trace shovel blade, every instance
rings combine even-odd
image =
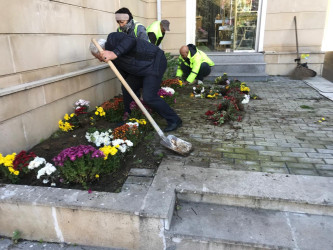
[[[164,146],[175,152],[184,156],[188,155],[193,149],[192,144],[181,139],[173,135],[168,135],[166,138],[164,135],[161,139],[160,143]]]

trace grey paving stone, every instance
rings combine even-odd
[[[326,170],[333,171],[333,164],[315,164],[316,169],[321,170]]]
[[[290,152],[291,150],[291,148],[285,147],[267,147],[268,152],[269,151],[273,151],[286,152]]]
[[[220,147],[212,149],[215,151],[224,152],[234,152],[234,148],[223,148]]]
[[[265,161],[260,161],[261,166],[264,167],[274,167],[281,168],[286,166],[285,162],[281,162]]]
[[[241,159],[245,160],[247,157],[247,155],[243,154],[229,153],[225,152],[224,154],[223,152],[223,157],[226,158]]]
[[[297,158],[293,157],[284,157],[280,156],[282,157],[277,157],[273,156],[272,159],[272,161],[281,162],[297,162]]]
[[[282,156],[295,157],[299,158],[302,157],[304,158],[307,157],[307,154],[305,153],[289,152],[282,152]]]
[[[290,168],[290,173],[292,174],[305,175],[309,175],[314,176],[319,175],[317,171],[315,169],[311,170],[313,169],[306,169],[294,168]]]
[[[263,166],[262,169],[263,172],[273,173],[277,173],[288,174],[289,172],[287,168],[279,168],[269,167]]]
[[[132,176],[128,176],[127,180],[126,180],[125,184],[132,184],[143,185],[150,186],[153,180],[153,178],[151,177]]]
[[[288,168],[290,169],[291,168],[299,168],[308,169],[312,169],[314,168],[314,164],[308,163],[300,163],[288,162],[286,163]]]
[[[314,152],[315,154],[316,150],[317,149],[312,148],[291,148],[292,153],[293,152],[303,153]]]
[[[332,177],[333,177],[333,171],[325,170],[318,170],[318,172],[319,172],[321,176]]]
[[[312,158],[317,158],[330,159],[328,158],[333,159],[333,154],[316,153],[307,153],[308,156]]]
[[[153,169],[149,169],[135,168],[131,168],[130,172],[127,174],[130,176],[136,176],[149,177],[153,177],[154,175],[154,171]]]
[[[298,161],[301,163],[309,163],[320,164],[324,164],[325,162],[329,164],[331,163],[327,162],[326,161],[326,160],[321,159],[305,158],[298,158]],[[333,163],[333,158],[332,160],[332,165]]]
[[[324,159],[325,163],[329,164],[333,164],[333,159]]]
[[[259,155],[275,156],[282,156],[281,152],[273,151],[259,151]]]

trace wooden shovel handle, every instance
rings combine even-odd
[[[110,59],[107,63],[108,63],[110,67],[116,75],[126,89],[139,107],[144,114],[148,119],[154,128],[161,137],[165,137],[164,134],[157,124],[154,120],[141,102],[123,77],[119,72]],[[92,39],[92,41],[97,48],[99,52],[102,52],[103,50],[102,48],[95,39]]]

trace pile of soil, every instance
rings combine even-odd
[[[131,151],[127,152],[118,169],[112,174],[101,176],[96,182],[87,184],[91,191],[120,192],[123,184],[125,181],[131,168],[147,168],[157,170],[158,167],[162,159],[162,156],[154,154],[154,148],[157,143],[159,143],[159,139],[155,135],[154,131],[149,131],[144,135],[144,139],[135,147]],[[43,141],[28,151],[33,152],[38,156],[46,159],[46,161],[55,164],[51,159],[58,155],[63,150],[70,147],[81,145],[89,145],[85,135],[89,126],[88,123],[72,131],[66,132],[62,132],[58,131],[49,138]],[[21,185],[44,186],[51,185],[49,184],[43,184],[36,179],[36,174],[32,173],[21,179],[17,184]],[[121,124],[111,123],[104,120],[100,120],[93,126],[99,129],[113,129],[119,126]],[[76,189],[84,190],[81,184],[69,184],[57,182],[55,186],[59,188]],[[0,183],[4,183],[6,182],[0,179]],[[89,144],[95,147],[95,145]]]

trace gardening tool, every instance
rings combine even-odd
[[[181,139],[173,135],[168,135],[167,138],[157,124],[143,105],[136,95],[132,90],[126,81],[119,72],[112,62],[109,59],[108,63],[110,67],[116,75],[126,89],[139,107],[144,114],[148,119],[154,128],[157,132],[161,139],[160,143],[164,146],[173,151],[182,155],[186,155],[190,153],[192,150],[192,144]],[[104,51],[103,50],[100,45],[99,45],[95,39],[92,39],[92,41],[100,52]]]
[[[297,57],[294,61],[297,62],[297,65],[294,71],[292,72],[291,77],[291,78],[296,80],[300,80],[304,79],[308,77],[312,77],[316,76],[317,73],[314,71],[308,68],[307,63],[301,63],[301,59],[299,55],[298,40],[297,29],[297,25],[296,16],[294,16],[295,30],[296,39]]]

